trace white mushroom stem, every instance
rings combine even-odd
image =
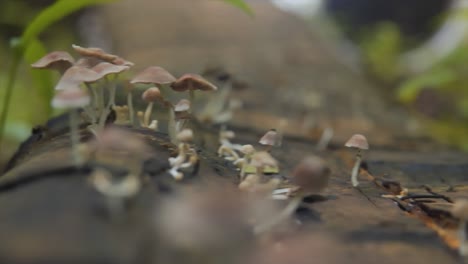
[[[183,164],[186,159],[186,148],[187,148],[185,143],[180,143],[178,146],[178,151],[179,151],[178,155],[174,158],[170,157],[169,160],[170,165],[174,167],[177,166],[181,166],[179,165]]]
[[[148,127],[149,125],[149,123],[154,102],[149,102],[144,114],[144,119],[143,119],[145,127]]]
[[[70,126],[71,141],[72,149],[72,156],[74,165],[77,167],[81,166],[83,162],[83,160],[80,154],[79,147],[80,142],[79,127],[80,122],[79,121],[78,110],[76,109],[72,109],[69,114]]]
[[[462,256],[468,256],[468,252],[467,233],[467,224],[466,220],[460,219],[459,225],[457,233],[458,233],[459,245],[459,254]]]
[[[169,110],[168,129],[168,134],[172,143],[175,144],[177,144],[178,143],[176,130],[175,117],[175,113],[173,108],[170,108]]]
[[[183,173],[178,171],[179,167],[173,167],[168,171],[171,176],[176,180],[182,180],[184,176]]]
[[[156,120],[152,120],[148,127],[150,129],[155,130],[153,131],[158,131],[158,121]]]
[[[351,174],[351,178],[352,186],[354,187],[358,187],[359,185],[358,176],[361,164],[362,159],[361,152],[359,149],[358,152],[356,155],[356,160],[353,168]]]
[[[328,127],[326,127],[322,133],[322,134],[316,146],[316,149],[320,151],[322,151],[326,149],[332,138],[334,134],[334,132],[332,128]]]
[[[218,150],[218,155],[221,157],[225,157],[226,160],[234,161],[239,159],[239,155],[230,147],[225,145],[222,145]]]
[[[258,225],[254,227],[254,234],[258,235],[264,233],[268,231],[288,218],[295,212],[297,208],[300,204],[302,202],[303,196],[299,195],[299,196],[294,197],[284,209],[275,217],[264,223]]]
[[[137,113],[137,117],[139,121],[139,123],[141,127],[145,127],[143,118],[144,114],[142,111],[138,111]]]
[[[134,125],[134,113],[133,102],[132,93],[130,90],[127,94],[127,105],[129,109],[129,115],[130,123],[133,127]]]
[[[89,94],[91,94],[91,101],[90,105],[95,108],[92,110],[97,111],[98,109],[98,97],[99,99],[98,93],[97,93],[95,88],[92,87],[89,83],[85,83],[86,88],[87,87]]]

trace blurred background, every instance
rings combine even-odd
[[[160,65],[177,75],[187,72],[203,73],[226,72],[236,80],[232,96],[244,104],[231,121],[237,125],[267,129],[280,119],[289,120],[289,133],[313,137],[317,132],[327,127],[334,128],[337,141],[358,130],[373,135],[376,142],[390,145],[400,137],[430,137],[451,147],[468,150],[468,3],[462,0],[270,0],[246,0],[252,14],[222,0],[119,0],[82,8],[45,28],[38,37],[43,49],[29,49],[18,69],[5,128],[1,152],[1,164],[9,158],[21,142],[29,136],[33,127],[43,124],[54,114],[48,105],[59,74],[32,70],[28,66],[31,61],[42,56],[45,51],[64,50],[71,52],[71,44],[100,47],[136,63],[135,72],[149,65]],[[0,4],[0,99],[3,105],[14,52],[12,44],[43,10],[58,1],[44,0],[2,0]]]

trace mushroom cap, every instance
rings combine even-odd
[[[225,130],[220,132],[220,138],[225,139],[231,139],[235,138],[235,132],[231,130]]]
[[[130,82],[130,83],[135,84],[139,83],[146,84],[153,83],[151,84],[161,85],[170,84],[176,81],[176,78],[166,70],[164,68],[157,66],[150,66],[135,76]]]
[[[177,112],[184,112],[189,110],[191,105],[190,101],[186,99],[181,99],[174,107],[174,111]]]
[[[77,88],[69,88],[71,89],[67,89],[59,91],[54,97],[51,104],[55,108],[78,108],[83,107],[89,104],[90,102],[90,97],[87,93],[87,92],[81,89]]]
[[[461,200],[457,200],[454,204],[451,211],[452,215],[462,220],[468,220],[468,201],[467,199],[463,199]]]
[[[56,90],[64,90],[70,87],[73,87],[83,82],[94,82],[102,78],[99,74],[92,70],[84,67],[78,66],[73,66],[66,70],[61,78],[55,87]]]
[[[267,152],[265,151],[261,151],[254,153],[252,156],[251,165],[257,168],[262,168],[267,166],[270,167],[277,167],[278,165],[277,161]]]
[[[90,47],[87,48],[72,44],[72,48],[78,53],[82,56],[90,57],[94,57],[105,61],[109,61],[111,62],[117,58],[118,58],[118,56],[111,54],[107,53],[100,48]]]
[[[179,141],[184,142],[189,142],[193,140],[193,131],[190,129],[184,129],[178,133],[176,137]]]
[[[116,65],[111,63],[105,62],[100,62],[100,63],[96,65],[91,69],[101,75],[101,78],[108,75],[112,74],[116,74],[120,73],[129,69],[129,67],[128,66],[120,65]]]
[[[369,145],[367,140],[365,136],[361,134],[354,134],[345,144],[346,148],[347,147],[357,148],[363,150],[367,150],[369,149]]]
[[[263,145],[267,145],[272,146],[276,144],[277,140],[278,139],[276,130],[272,129],[271,129],[263,135],[261,139],[260,138],[259,143]]]
[[[44,56],[41,59],[30,65],[34,68],[41,69],[53,69],[62,70],[64,71],[73,65],[75,62],[74,58],[67,52],[63,51],[55,51],[50,53],[49,53]]]
[[[146,102],[151,103],[149,102],[154,102],[162,98],[159,88],[155,87],[149,87],[142,95],[142,99]]]
[[[182,76],[173,83],[172,82],[171,87],[174,91],[183,92],[189,90],[215,91],[218,90],[216,86],[209,82],[201,76],[196,74],[185,74]]]
[[[255,148],[251,145],[249,144],[245,144],[247,145],[242,145],[240,149],[240,152],[246,155],[249,155],[254,153],[255,152]]]
[[[321,191],[327,187],[329,179],[330,170],[326,163],[322,158],[315,156],[308,156],[303,159],[300,162],[294,169],[291,175],[293,183],[297,185],[303,190],[310,193],[317,193]]]

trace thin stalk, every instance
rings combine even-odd
[[[133,127],[134,125],[134,113],[133,102],[132,93],[130,90],[127,95],[127,103],[129,110],[129,117],[130,123]]]
[[[144,126],[147,127],[149,126],[150,120],[151,115],[154,103],[153,102],[149,102],[151,103],[148,103],[148,105],[144,114]]]
[[[362,157],[360,152],[359,150],[356,156],[356,160],[353,169],[352,168],[351,179],[353,187],[358,187],[359,185],[358,176],[362,159]]]
[[[83,162],[83,160],[79,152],[80,137],[79,132],[79,123],[78,110],[73,108],[70,112],[69,116],[70,122],[70,130],[71,138],[72,152],[73,162],[76,167],[79,167]]]
[[[292,199],[286,207],[275,217],[266,222],[254,227],[254,234],[258,235],[268,231],[277,225],[281,223],[293,214],[302,201],[303,197],[300,195],[292,198]]]

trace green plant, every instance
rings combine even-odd
[[[40,34],[46,30],[50,25],[68,15],[88,6],[112,2],[117,0],[59,0],[45,9],[29,23],[21,36],[11,41],[12,59],[6,78],[5,93],[2,104],[2,108],[0,118],[0,150],[2,145],[12,94],[16,81],[17,73],[23,59],[28,63],[32,63],[47,52],[39,38]],[[45,102],[49,102],[52,96],[51,81],[50,73],[33,71],[32,77],[36,85],[41,92],[40,93]],[[48,104],[45,111],[49,114],[51,109]]]
[[[253,12],[249,5],[243,0],[223,0],[226,2],[239,8],[251,16],[253,16],[254,13]]]

